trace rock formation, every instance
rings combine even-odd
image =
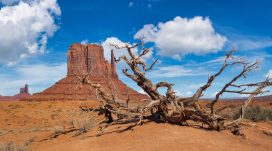
[[[139,100],[148,97],[145,95],[141,94],[134,90],[130,88],[117,78],[118,76],[116,70],[116,65],[114,61],[114,55],[112,50],[111,54],[111,62],[109,63],[105,60],[103,47],[93,44],[74,44],[70,46],[68,53],[68,67],[67,77],[64,78],[57,82],[51,87],[43,91],[44,92],[34,94],[31,100],[96,100],[96,93],[94,89],[89,86],[84,85],[80,87],[78,80],[75,75],[80,76],[90,72],[89,78],[92,82],[101,84],[107,91],[111,91],[116,95],[118,99],[126,100],[129,94],[130,100]]]
[[[68,76],[77,75],[83,75],[91,72],[91,76],[96,77],[106,76],[110,76],[112,78],[118,78],[117,76],[115,64],[112,58],[111,64],[110,64],[105,60],[103,47],[96,45],[85,45],[75,44],[70,47],[68,54]],[[113,51],[112,53],[112,57],[113,57]]]
[[[0,94],[0,100],[14,100],[12,101],[23,99],[27,99],[31,97],[31,95],[28,90],[28,86],[27,84],[22,88],[20,88],[20,93],[13,96],[1,96]]]
[[[25,86],[26,87],[20,88],[20,94],[29,94],[28,87],[27,83]]]

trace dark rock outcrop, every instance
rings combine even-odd
[[[93,44],[74,44],[70,46],[68,53],[68,72],[66,77],[57,82],[51,87],[43,91],[44,92],[34,94],[31,100],[96,100],[96,93],[94,89],[87,85],[80,86],[78,80],[74,75],[78,75],[80,76],[90,72],[89,78],[92,82],[101,84],[109,93],[111,91],[116,94],[118,99],[126,100],[129,94],[130,100],[140,100],[148,96],[141,94],[134,90],[130,88],[117,78],[118,76],[116,70],[116,65],[113,59],[113,51],[112,54],[112,59],[110,63],[105,60],[103,47]]]

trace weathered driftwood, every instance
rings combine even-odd
[[[135,123],[135,125],[142,124],[143,119],[150,116],[157,120],[174,124],[183,125],[188,125],[187,121],[192,121],[201,123],[211,130],[215,130],[219,131],[229,129],[235,134],[241,134],[239,123],[243,118],[246,109],[254,97],[265,92],[265,88],[272,85],[271,80],[268,78],[261,82],[238,85],[234,83],[241,78],[246,78],[247,74],[248,73],[258,68],[259,62],[250,63],[240,58],[236,58],[233,56],[234,50],[230,51],[226,56],[225,60],[218,72],[209,77],[207,83],[199,88],[191,97],[185,98],[179,98],[176,94],[173,88],[173,84],[166,82],[161,82],[154,84],[151,80],[146,77],[146,73],[153,68],[157,61],[153,62],[150,67],[143,61],[142,57],[149,53],[150,49],[144,47],[142,40],[140,43],[132,45],[131,44],[127,44],[123,47],[112,45],[120,51],[124,51],[124,49],[128,52],[129,56],[121,56],[115,59],[116,62],[123,61],[128,65],[128,68],[122,70],[123,74],[134,81],[137,85],[143,89],[150,98],[149,103],[145,106],[141,106],[131,107],[128,105],[129,99],[125,101],[121,101],[116,98],[113,91],[108,92],[103,89],[99,83],[92,83],[88,77],[88,73],[83,77],[77,76],[81,84],[87,84],[96,89],[97,99],[103,104],[98,108],[92,111],[98,111],[100,114],[105,116],[105,121],[99,123],[104,123],[102,129],[114,124],[129,123]],[[220,96],[225,93],[249,94],[249,96],[240,110],[240,116],[237,120],[227,123],[225,119],[217,114],[221,109],[215,111],[215,104],[220,100]],[[199,103],[200,97],[204,95],[204,93],[212,84],[217,77],[223,73],[225,69],[234,66],[242,66],[242,70],[227,83],[224,86],[216,95],[214,100],[210,104],[203,106]],[[141,48],[141,54],[134,54],[131,50],[135,48]],[[157,90],[161,88],[167,88],[166,94],[162,94]],[[249,91],[245,91],[250,87],[255,90]]]

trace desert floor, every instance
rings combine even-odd
[[[167,150],[197,150],[222,151],[243,150],[247,151],[254,150],[272,150],[272,124],[268,122],[261,122],[257,123],[246,121],[244,127],[245,136],[235,136],[228,131],[219,132],[206,130],[191,126],[190,127],[171,125],[170,124],[149,122],[124,132],[115,131],[117,126],[111,127],[100,136],[101,132],[94,128],[90,130],[86,133],[75,137],[75,131],[60,135],[56,138],[52,137],[55,132],[68,129],[74,125],[78,125],[91,118],[100,119],[93,114],[87,113],[80,110],[79,105],[85,105],[91,107],[97,106],[96,101],[56,101],[40,102],[0,101],[0,144],[6,144],[11,141],[18,145],[22,145],[29,149],[38,151],[42,150],[59,151],[70,151],[92,150],[96,151],[113,150],[121,150],[125,151],[132,150],[162,151]],[[129,125],[122,125],[119,129],[125,128]]]

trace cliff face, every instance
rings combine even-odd
[[[112,60],[110,65],[105,59],[104,56],[104,51],[102,47],[94,44],[90,45],[73,44],[70,48],[68,52],[68,76],[77,75],[83,75],[87,73],[90,73],[90,75],[95,77],[108,76],[116,78],[118,78],[117,75],[116,71],[115,62]],[[112,55],[113,57],[113,53],[112,51]]]
[[[82,44],[74,44],[69,47],[68,53],[68,61],[67,70],[68,68],[67,76],[54,84],[53,86],[47,89],[40,93],[34,94],[31,100],[96,100],[96,95],[95,89],[91,88],[87,85],[83,85],[82,87],[79,87],[78,80],[75,76],[76,75],[80,76],[89,73],[89,78],[92,82],[101,84],[105,90],[106,89],[109,93],[111,91],[116,94],[117,98],[120,99],[126,100],[129,94],[130,99],[135,101],[148,97],[145,95],[141,94],[134,90],[130,88],[117,78],[118,76],[116,70],[116,65],[114,61],[114,55],[112,50],[111,54],[111,62],[106,61],[104,57],[104,52],[103,47],[93,44],[84,45]]]

